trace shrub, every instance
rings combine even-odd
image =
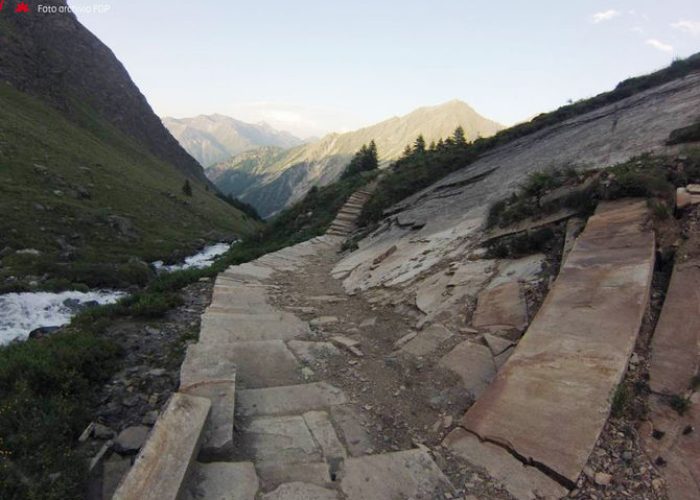
[[[31,341],[3,346],[0,350],[0,498],[58,499],[81,498],[85,490],[84,457],[73,448],[76,438],[89,422],[89,410],[94,387],[103,382],[113,372],[119,352],[116,346],[110,342],[83,331],[69,331],[55,334],[39,341]]]
[[[670,145],[700,141],[700,122],[688,126],[673,130],[665,144]]]
[[[632,398],[629,390],[623,383],[618,386],[614,394],[611,407],[611,412],[613,417],[618,418],[622,417],[626,409]]]

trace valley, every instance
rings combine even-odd
[[[280,13],[264,11],[264,20],[231,23],[223,6],[220,19],[187,18],[183,36],[181,17],[163,10],[148,34],[136,28],[152,11],[145,3],[126,41],[115,28],[128,10],[118,5],[78,20],[63,0],[46,0],[56,10],[10,1],[0,13],[0,498],[16,500],[303,500],[471,500],[602,499],[695,500],[700,491],[700,52],[621,82],[611,89],[505,128],[457,98],[355,130],[306,140],[267,124],[200,112],[258,96],[237,83],[250,79],[267,100],[255,106],[306,131],[341,122],[340,113],[364,97],[399,94],[426,80],[440,90],[424,96],[444,96],[460,78],[464,60],[433,53],[424,67],[418,40],[406,44],[412,62],[397,48],[388,62],[360,43],[351,25],[330,37],[310,17],[299,31],[289,10],[279,39],[263,29]],[[333,52],[316,86],[309,61],[344,37],[374,70],[364,86],[355,79],[360,63],[344,52]],[[492,64],[470,56],[480,78],[492,78],[509,61],[513,81],[488,80],[511,91],[519,74],[512,58]],[[637,15],[610,9],[585,21],[592,31]],[[552,94],[566,73],[564,65],[549,68]],[[286,95],[314,96],[315,107],[283,102]],[[696,25],[674,20],[674,44]],[[333,120],[313,112],[329,102],[338,102]],[[111,49],[83,25],[85,20],[116,44]],[[676,49],[655,39],[644,48],[666,53]],[[404,31],[393,15],[381,35]],[[202,22],[216,43],[200,46]],[[162,52],[173,34],[186,45]],[[394,68],[389,89],[383,88],[384,67]],[[243,32],[251,46],[228,44]],[[325,85],[337,77],[355,84]],[[128,57],[131,75],[115,54]],[[446,18],[440,29],[456,37]],[[483,53],[498,54],[496,40]]]

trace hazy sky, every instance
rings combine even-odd
[[[109,5],[107,13],[78,13],[79,19],[115,52],[158,114],[179,117],[219,112],[252,122],[264,121],[302,136],[318,135],[335,130],[348,130],[406,113],[419,106],[436,104],[455,98],[466,101],[483,115],[508,125],[564,104],[568,99],[580,99],[611,88],[621,79],[665,66],[675,57],[684,57],[700,50],[700,0],[562,1],[352,0],[217,0],[69,0],[71,6]]]

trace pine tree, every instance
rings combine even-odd
[[[424,137],[421,135],[419,135],[414,144],[414,148],[413,148],[415,152],[424,152],[426,146]]]
[[[193,195],[192,188],[190,184],[189,179],[186,179],[184,185],[182,186],[182,190],[183,194],[190,197]]]
[[[453,139],[456,145],[460,146],[464,146],[467,143],[464,130],[462,126],[458,126],[455,130],[453,135]]]

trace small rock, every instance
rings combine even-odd
[[[134,454],[138,452],[145,442],[150,431],[150,428],[145,426],[131,426],[120,432],[113,445],[116,452],[123,454]]]
[[[86,428],[80,436],[78,440],[81,443],[86,441],[90,436],[92,434],[95,427],[95,422],[91,422]]]
[[[601,472],[597,472],[594,476],[594,482],[599,485],[601,486],[605,486],[609,485],[612,480],[612,475],[607,473]]]
[[[308,323],[313,327],[324,326],[337,323],[339,321],[337,317],[333,316],[322,316],[313,319]]]
[[[377,318],[373,316],[373,318],[366,319],[360,323],[359,327],[364,328],[371,327],[376,325]]]
[[[417,336],[417,332],[411,332],[403,336],[394,343],[394,348],[399,349],[402,347]]]
[[[110,428],[102,424],[96,423],[93,429],[93,435],[95,438],[105,440],[110,439],[115,435],[114,431]]]
[[[147,412],[142,419],[142,423],[145,425],[149,425],[150,426],[154,425],[157,420],[158,416],[158,412],[157,410],[154,410]]]

